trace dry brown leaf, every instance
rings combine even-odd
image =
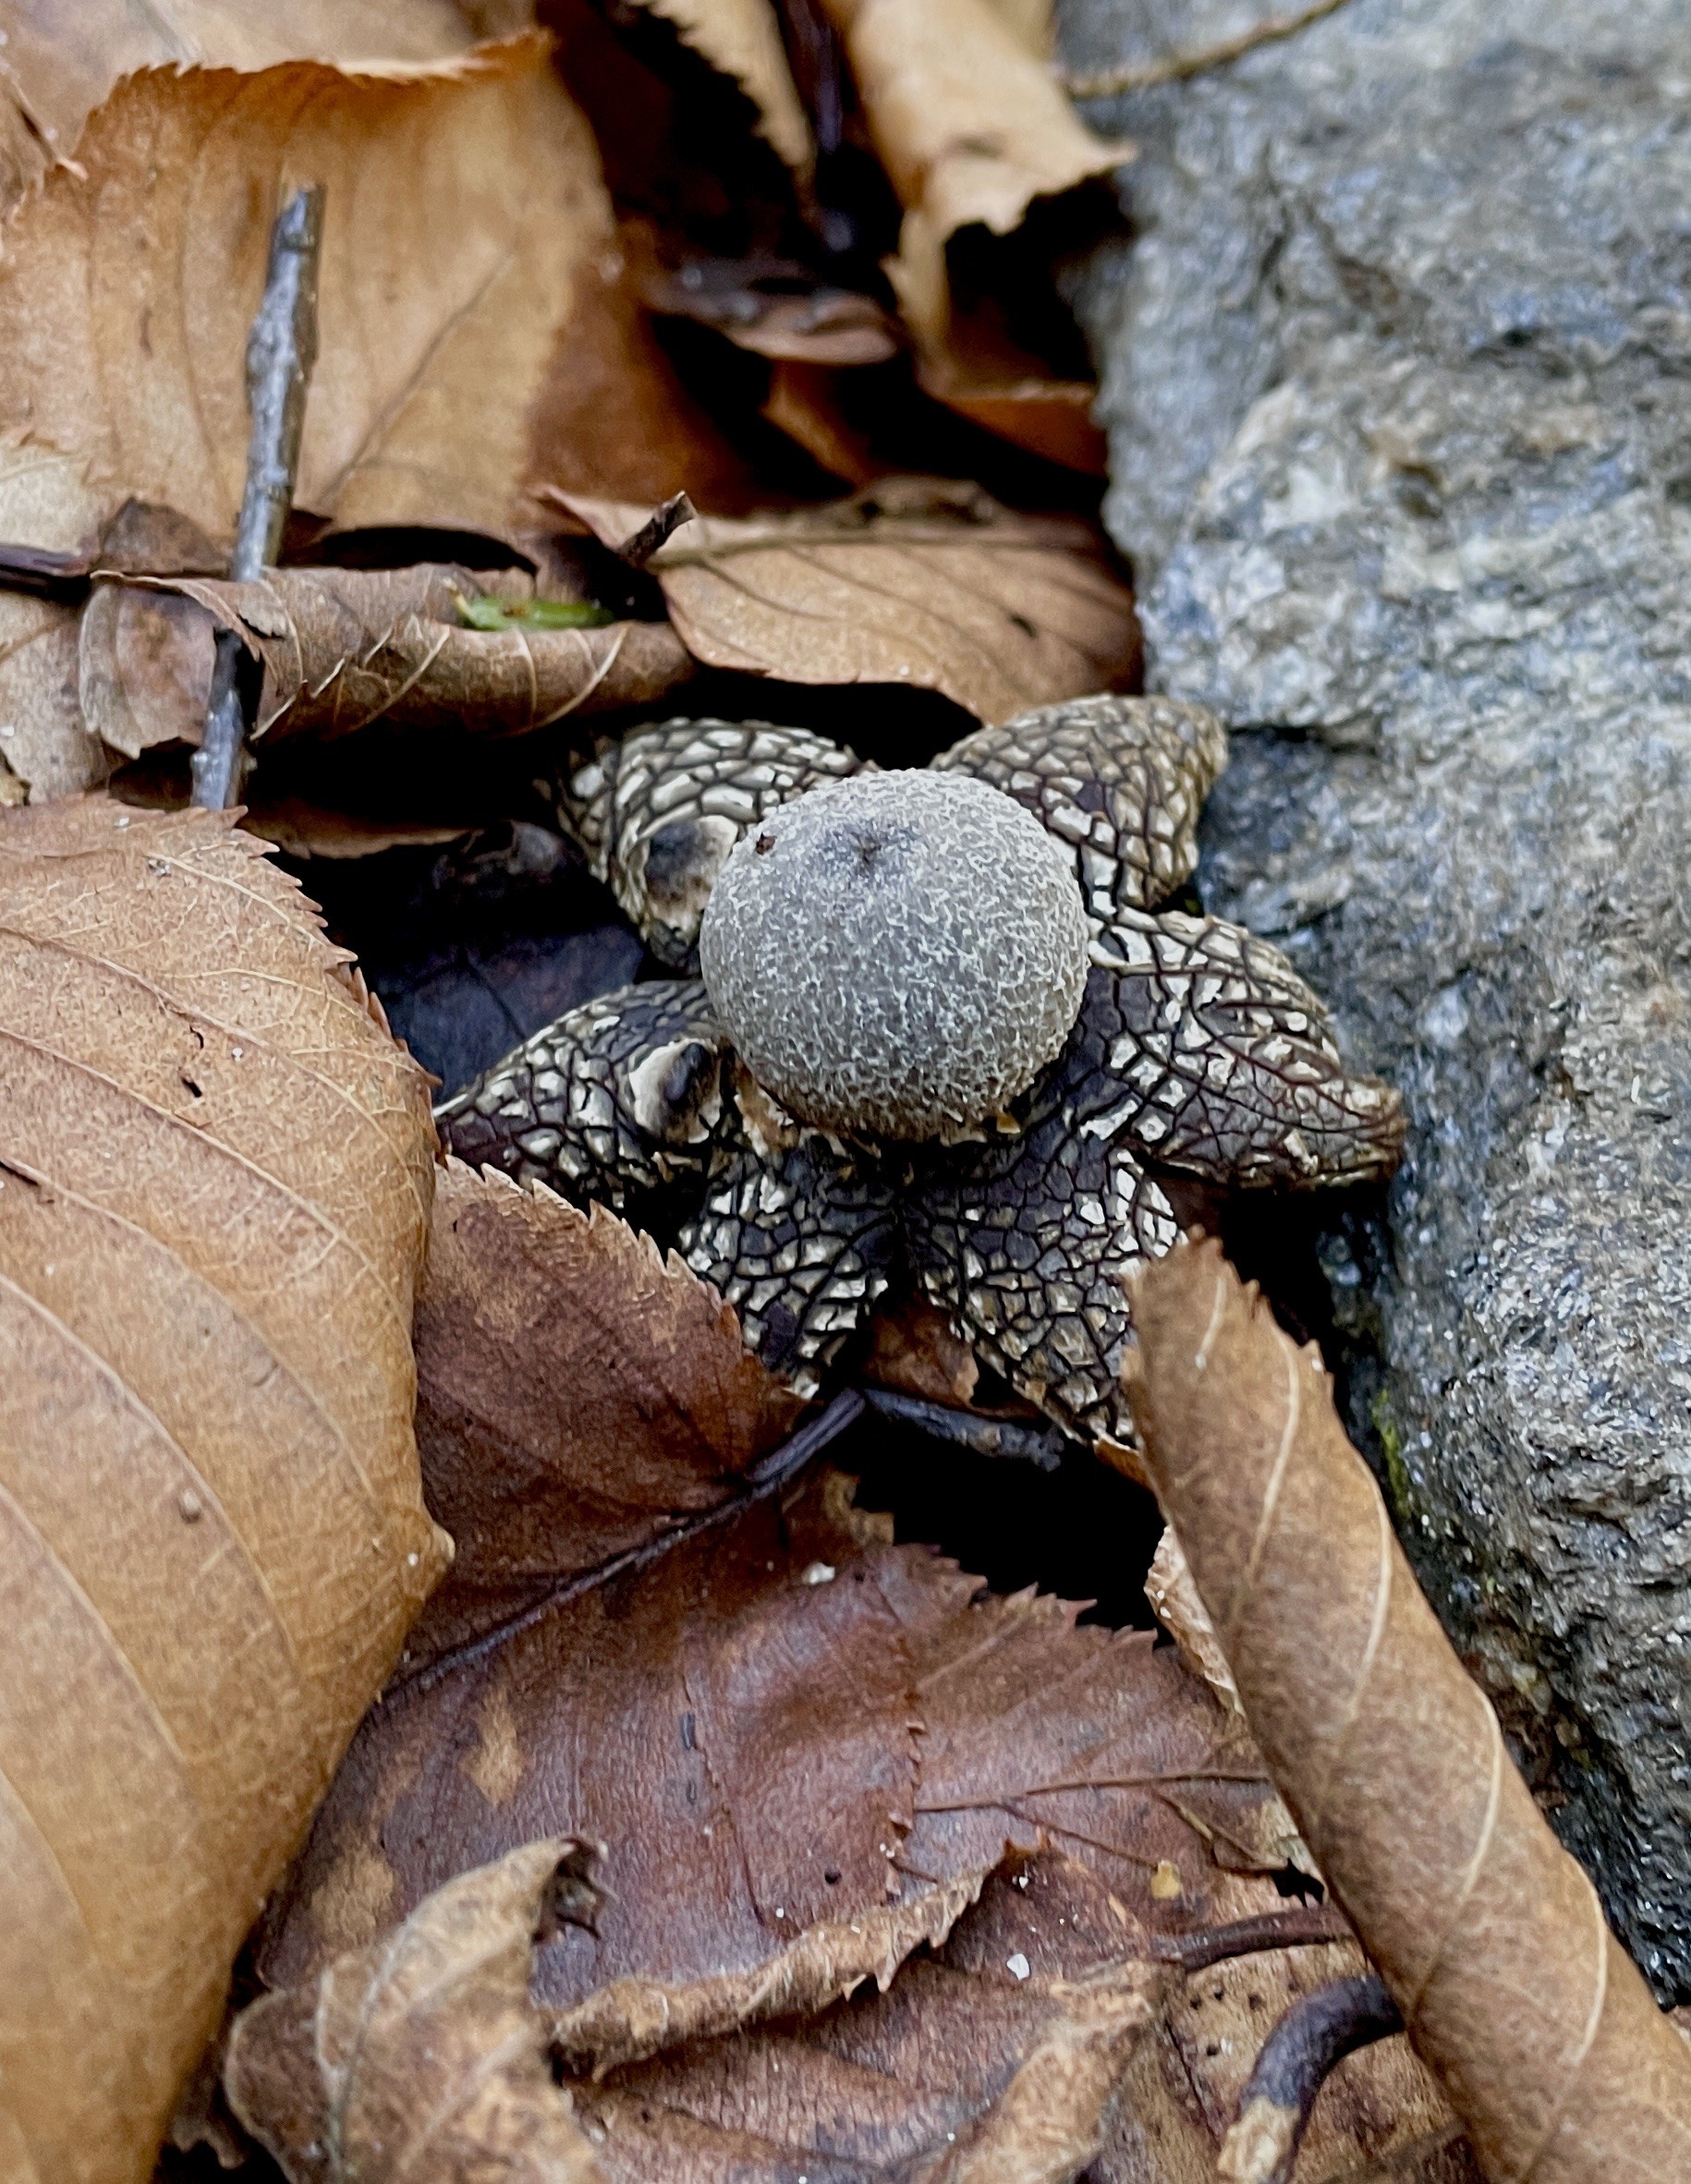
[[[943,1404],[965,1406],[973,1399],[980,1368],[972,1348],[954,1332],[949,1316],[913,1293],[893,1308],[877,1311],[871,1323],[870,1344],[860,1376],[874,1384]]]
[[[637,4],[669,20],[687,42],[716,68],[738,83],[758,110],[761,133],[789,166],[803,174],[814,164],[814,147],[809,123],[788,67],[777,16],[770,0],[635,0]]]
[[[802,447],[822,469],[856,489],[889,475],[889,467],[875,455],[869,439],[847,420],[835,395],[835,370],[821,366],[780,359],[772,365],[768,390],[760,415]]]
[[[396,1934],[334,1963],[308,1986],[260,2000],[236,2020],[224,2079],[237,2115],[298,2184],[461,2184],[477,2176],[530,2184],[608,2184],[550,2068],[544,2024],[528,1997],[533,1940],[555,1918],[561,1891],[576,1916],[590,1916],[590,1885],[581,1877],[587,1846],[563,1837],[525,1845],[492,1867],[461,1875],[420,1905]]]
[[[938,690],[991,724],[1030,707],[1121,686],[1137,670],[1138,639],[1131,596],[1092,550],[1084,526],[1014,516],[976,488],[922,479],[893,479],[821,509],[743,520],[701,516],[682,528],[650,562],[683,643],[705,664],[809,684],[884,683]],[[627,538],[650,512],[641,505],[556,493],[554,501],[609,544]]]
[[[430,1505],[461,1542],[452,1578],[409,1648],[413,1661],[531,1606],[539,1596],[653,1542],[669,1525],[720,1507],[793,1425],[799,1406],[746,1349],[736,1316],[712,1289],[601,1207],[586,1215],[542,1188],[525,1193],[505,1177],[449,1160],[438,1182],[434,1222],[414,1330],[419,1369],[418,1435]]]
[[[277,569],[253,584],[189,577],[101,582],[82,613],[79,673],[80,713],[86,728],[131,758],[163,741],[200,742],[209,698],[216,630],[232,628],[264,668],[252,739],[344,736],[380,721],[412,728],[459,726],[493,736],[526,734],[577,713],[654,703],[693,672],[687,654],[668,624],[627,622],[589,628],[481,630],[462,625],[457,601],[493,589],[510,601],[533,588],[526,578],[491,579],[451,565],[422,564],[395,570]]]
[[[9,155],[0,154],[0,203],[8,205],[55,161],[70,154],[86,117],[123,75],[151,66],[216,66],[254,69],[292,58],[419,65],[448,58],[483,37],[525,27],[528,8],[515,5],[493,12],[508,19],[476,21],[453,0],[273,0],[261,9],[238,0],[169,0],[168,9],[136,7],[131,0],[1,0],[0,129]]]
[[[310,178],[327,190],[320,288],[321,346],[307,406],[297,504],[341,526],[420,523],[500,533],[534,445],[549,477],[610,491],[673,491],[650,443],[663,438],[673,382],[622,294],[614,225],[590,132],[553,74],[545,40],[530,35],[428,67],[377,76],[300,60],[257,72],[150,70],[124,80],[89,120],[73,165],[55,166],[13,223],[0,286],[0,423],[73,452],[126,492],[177,507],[216,540],[229,537],[241,495],[248,434],[243,360],[249,323],[262,285],[272,212],[282,187]],[[615,413],[592,414],[608,382],[618,393]]]
[[[0,817],[0,1470],[7,1671],[0,1681],[0,2131],[40,2177],[144,2178],[183,2077],[215,2025],[230,1961],[443,1563],[444,1542],[422,1508],[411,1421],[410,1311],[432,1196],[432,1136],[422,1074],[395,1045],[304,898],[223,815],[131,813],[95,796]]]
[[[732,2176],[738,2184],[783,2184],[806,2173],[904,2184],[1067,2184],[1098,2152],[1123,2067],[1147,2029],[1163,1974],[1142,1956],[1143,1935],[1096,1875],[1063,1856],[1047,1854],[1001,1869],[933,1955],[906,1962],[887,1993],[868,1990],[809,2022],[693,2046],[595,2081],[566,2081],[608,2184],[684,2184]]]
[[[1210,1242],[1180,1247],[1133,1283],[1137,1341],[1127,1377],[1149,1465],[1235,1680],[1247,1715],[1311,1846],[1467,2129],[1485,2175],[1541,2184],[1640,2183],[1691,2173],[1691,2055],[1607,1928],[1591,1882],[1554,1838],[1509,1758],[1493,1709],[1462,1668],[1404,1559],[1372,1474],[1344,1437],[1314,1346],[1299,1352]]]
[[[1223,1706],[1235,1714],[1244,1712],[1232,1673],[1194,1582],[1173,1526],[1165,1526],[1146,1577],[1145,1593],[1160,1622],[1174,1640],[1188,1668],[1205,1681]]]

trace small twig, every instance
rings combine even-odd
[[[252,582],[277,561],[295,489],[308,382],[317,349],[317,279],[323,192],[320,185],[298,190],[278,214],[272,230],[265,289],[247,343],[246,375],[250,424],[246,481],[229,575],[235,581]],[[247,648],[233,631],[219,630],[203,740],[192,761],[193,804],[220,810],[238,801],[247,767],[246,735],[257,705],[258,683]]]
[[[867,1384],[860,1390],[870,1405],[880,1413],[984,1457],[1024,1459],[1045,1470],[1059,1469],[1067,1442],[1061,1430],[1012,1420],[1000,1420]]]
[[[1258,47],[1289,39],[1312,24],[1336,12],[1346,0],[1313,0],[1313,4],[1287,16],[1271,17],[1235,37],[1210,46],[1144,64],[1128,64],[1092,73],[1058,70],[1060,83],[1076,99],[1106,98],[1192,78],[1234,62]]]
[[[643,568],[676,530],[697,518],[697,511],[687,493],[682,491],[657,507],[639,528],[613,551],[627,564],[637,569]]]
[[[1397,2007],[1380,1977],[1372,1972],[1333,1982],[1310,1993],[1288,2010],[1268,2036],[1240,2098],[1237,2118],[1225,2136],[1218,2159],[1217,2176],[1231,2184],[1287,2184],[1317,2097],[1332,2069],[1346,2054],[1405,2030]]]
[[[1159,1961],[1173,1963],[1187,1973],[1197,1973],[1222,1961],[1254,1953],[1351,1940],[1354,1933],[1343,1915],[1330,1909],[1319,1908],[1261,1914],[1188,1935],[1158,1934],[1151,1940],[1151,1955]]]
[[[828,1445],[861,1415],[864,1401],[856,1390],[847,1389],[797,1430],[787,1440],[747,1469],[739,1486],[710,1508],[680,1521],[648,1540],[549,1584],[538,1596],[490,1630],[447,1649],[408,1675],[396,1676],[376,1704],[385,1708],[432,1690],[449,1674],[486,1657],[593,1589],[629,1573],[648,1568],[687,1543],[733,1521],[750,1508],[780,1492]]]

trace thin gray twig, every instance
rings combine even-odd
[[[265,289],[247,343],[246,373],[250,428],[245,487],[229,575],[235,581],[254,581],[276,563],[294,495],[308,383],[317,350],[317,291],[323,193],[315,184],[297,191],[278,213],[272,232]],[[235,631],[219,630],[203,740],[192,760],[193,804],[222,810],[238,802],[249,760],[245,743],[259,695],[256,664]]]

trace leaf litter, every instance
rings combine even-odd
[[[538,842],[590,712],[641,722],[695,678],[727,718],[866,700],[878,758],[947,742],[903,694],[991,721],[1137,676],[1131,595],[1092,523],[1090,385],[1050,275],[1097,212],[1087,188],[1129,154],[1089,135],[1054,89],[1044,0],[653,0],[621,10],[527,0],[309,0],[277,12],[200,0],[140,16],[95,4],[6,8],[0,193],[15,202],[0,292],[0,1338],[18,1669],[0,1721],[0,1778],[18,1800],[0,1993],[0,2142],[37,2177],[145,2175],[180,2084],[208,2050],[237,1942],[317,1810],[305,1844],[249,1940],[225,2079],[236,2112],[292,2177],[862,2178],[1271,2184],[1302,2130],[1299,2178],[1472,2179],[1473,2152],[1404,2042],[1353,2054],[1295,2117],[1253,2089],[1266,2036],[1368,1964],[1323,1887],[1276,1780],[1392,1978],[1395,1910],[1366,1824],[1309,1796],[1309,1726],[1304,1611],[1239,1632],[1181,1457],[1149,1413],[1145,1454],[1178,1514],[1150,1578],[1178,1651],[1034,1590],[998,1595],[855,1499],[849,1476],[813,1461],[862,1408],[855,1392],[807,1418],[750,1356],[723,1300],[615,1218],[432,1160],[421,1076],[301,894],[225,819],[114,806],[100,783],[160,799],[201,732],[217,629],[251,661],[259,795],[301,859],[457,855],[468,829],[413,777],[440,768]],[[309,178],[328,188],[319,362],[285,565],[243,587],[223,574],[248,451],[241,358],[278,192]],[[1536,2095],[1506,2010],[1425,2023],[1405,2009],[1490,2165]],[[1016,1424],[948,1328],[905,1313],[874,1330],[866,1377],[909,1403]],[[1592,2106],[1631,2154],[1640,2069],[1674,2115],[1681,2044],[1610,1961],[1632,2076],[1600,2027]],[[1233,1423],[1245,1448],[1274,1406],[1246,1373]],[[1364,1596],[1324,1566],[1309,1629]],[[1369,1740],[1392,1757],[1403,1707],[1360,1707]]]

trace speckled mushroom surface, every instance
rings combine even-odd
[[[655,980],[593,1001],[530,1041],[439,1111],[444,1135],[461,1156],[543,1180],[578,1202],[602,1197],[644,1220],[736,1305],[749,1344],[803,1393],[821,1388],[878,1295],[899,1280],[917,1283],[988,1363],[1072,1435],[1131,1438],[1118,1390],[1121,1353],[1133,1336],[1121,1277],[1174,1243],[1178,1224],[1164,1183],[1184,1172],[1231,1188],[1360,1182],[1390,1175],[1401,1154],[1404,1115],[1391,1086],[1345,1070],[1322,1004],[1277,949],[1238,927],[1160,907],[1192,872],[1201,797],[1225,758],[1222,729],[1200,707],[1111,696],[1046,709],[965,737],[926,772],[861,773],[848,752],[828,768],[805,733],[759,728],[755,798],[787,780],[717,870],[700,945],[710,980]],[[926,979],[1025,1008],[1049,947],[1066,964],[1077,938],[1081,961],[1074,1001],[1064,987],[1045,1057],[1019,1083],[924,1106],[910,1098],[896,995]],[[852,885],[836,898],[796,858],[797,885],[766,886],[759,838],[792,841],[808,810],[912,808],[912,784],[924,810],[993,812],[994,838],[1010,819],[1040,847],[1028,879],[980,890],[966,831],[947,823],[917,855],[875,837],[866,867],[847,830],[822,829]],[[907,853],[906,902],[930,910],[896,940],[851,920],[851,890],[897,876]],[[761,1046],[710,939],[718,918],[753,963],[754,1015],[790,1029],[791,1062]],[[665,728],[684,804],[695,796],[718,723]],[[994,894],[990,918],[959,941],[958,904]],[[627,904],[648,939],[678,929],[632,894]],[[973,1108],[975,1120],[918,1137],[899,1133]],[[614,766],[589,800],[587,828],[602,823]],[[667,808],[664,774],[641,788],[641,809]],[[831,1108],[813,1090],[820,1070],[848,1097]],[[812,1120],[783,1105],[777,1076]]]
[[[700,929],[700,968],[717,1016],[755,1077],[796,1117],[840,1134],[899,1140],[943,1138],[977,1126],[1024,1092],[1060,1049],[1077,1016],[1087,975],[1088,928],[1065,855],[1049,833],[1013,799],[967,774],[902,770],[870,774],[811,791],[769,817],[739,842],[720,874]]]

